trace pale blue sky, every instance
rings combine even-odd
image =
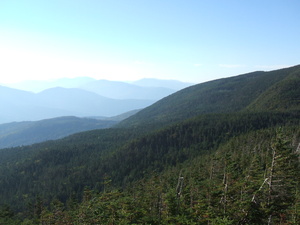
[[[87,76],[99,79],[120,80],[135,80],[145,77],[149,77],[165,79],[174,79],[192,82],[201,82],[258,70],[270,70],[300,64],[300,0],[294,0],[181,0],[106,0],[0,0],[0,83],[31,79],[45,79],[67,77]]]

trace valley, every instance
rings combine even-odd
[[[49,122],[47,128],[57,138],[64,129],[69,130],[75,123],[81,123],[90,130],[73,130],[68,137],[66,133],[60,139],[16,147],[0,149],[0,224],[269,224],[297,224],[300,220],[300,166],[299,161],[300,125],[300,65],[267,72],[259,71],[193,85],[167,94],[159,100],[138,105],[138,99],[124,105],[125,110],[144,108],[115,120],[110,117],[105,120],[97,120],[93,118],[62,117],[40,123]],[[81,112],[80,116],[87,115],[87,110],[98,108],[94,104],[82,104],[77,100],[85,95],[94,96],[99,101],[99,94],[76,89],[54,88],[38,93],[45,99],[51,99],[55,91],[58,102],[45,101],[48,106],[61,110],[68,110],[60,106],[70,102],[70,109]],[[36,123],[22,123],[23,128],[16,126],[14,131],[1,125],[0,140],[4,140],[5,134],[14,132],[28,139],[29,129],[37,131],[32,136],[44,135]],[[18,90],[18,101],[23,102],[33,94]],[[67,91],[70,97],[77,99],[64,101],[58,97]],[[101,116],[99,107],[96,114],[88,112],[90,116]],[[117,105],[123,105],[123,100],[119,99]],[[5,99],[1,98],[2,103],[9,104]],[[127,104],[134,108],[126,108]],[[105,110],[111,110],[111,105]]]

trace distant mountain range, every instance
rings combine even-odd
[[[14,122],[10,123],[0,124],[0,149],[5,148],[28,145],[45,141],[59,139],[68,136],[72,134],[90,130],[110,128],[119,122],[133,115],[140,110],[133,110],[117,116],[111,117],[87,118],[80,118],[72,116],[54,118],[36,121]]]
[[[17,121],[32,121],[45,119],[64,116],[90,117],[115,116],[133,110],[141,109],[154,103],[154,102],[192,84],[172,80],[168,81],[153,79],[147,79],[138,81],[132,83],[102,80],[96,80],[92,78],[84,77],[70,79],[66,78],[50,82],[42,81],[26,81],[6,86],[0,86],[0,104],[2,109],[0,112],[0,124]]]
[[[88,91],[93,92],[105,97],[116,99],[137,99],[158,100],[175,92],[178,89],[172,89],[164,87],[159,87],[141,86],[133,84],[122,82],[103,80],[98,80],[83,85],[78,88]]]
[[[37,93],[45,90],[48,89],[56,87],[73,88],[77,88],[77,87],[87,83],[95,81],[95,79],[88,77],[78,77],[76,78],[63,78],[55,80],[27,80],[19,82],[6,84],[1,84],[1,85],[16,89],[32,92]]]
[[[2,85],[12,88],[31,92],[38,93],[45,90],[58,87],[67,88],[76,88],[85,90],[93,92],[98,94],[104,97],[118,99],[139,99],[158,100],[181,89],[185,88],[194,84],[172,80],[164,80],[148,78],[142,79],[137,81],[129,82],[114,81],[104,80],[98,80],[88,77],[79,77],[75,78],[65,78],[59,79],[52,81],[24,81],[16,83]]]
[[[18,122],[23,121],[33,121],[57,117],[66,116],[88,117],[93,116],[114,116],[136,109],[140,109],[150,105],[150,104],[154,103],[154,100],[124,99],[125,100],[107,98],[91,92],[80,89],[72,88],[54,88],[48,89],[39,93],[33,93],[10,88],[6,87],[0,86],[0,103],[1,107],[0,116],[0,124],[16,121]]]
[[[15,146],[28,145],[44,141],[58,139],[79,132],[97,129],[102,129],[110,127],[118,122],[117,121],[107,120],[100,120],[84,118],[70,117],[62,117],[58,118],[44,120],[32,122],[17,122],[4,124],[0,124],[0,148],[15,147]]]
[[[179,90],[187,87],[193,85],[193,83],[188,83],[175,80],[164,80],[149,78],[145,78],[133,82],[131,83],[139,86],[148,87],[162,87],[174,90]]]
[[[47,210],[38,222],[46,221],[59,223],[66,218],[71,225],[83,221],[89,224],[107,224],[106,215],[110,215],[112,219],[121,218],[120,223],[167,224],[173,223],[200,224],[268,224],[268,213],[281,222],[283,213],[289,218],[296,218],[298,212],[290,209],[298,207],[299,195],[297,191],[299,170],[297,155],[300,139],[300,65],[288,68],[267,72],[260,71],[191,86],[168,96],[124,119],[124,115],[119,117],[123,121],[107,129],[100,129],[74,134],[59,140],[14,148],[0,149],[0,188],[1,192],[0,205],[7,205],[28,221],[35,219],[35,210],[31,207],[40,204],[39,209]],[[11,124],[0,126],[0,142],[7,141],[12,134],[10,142],[16,144],[18,140],[50,135],[58,135],[75,127],[92,126],[100,121],[70,117],[64,117],[35,123]],[[81,95],[99,95],[79,89],[54,88],[35,94],[21,91],[17,92],[14,101],[19,104],[36,95],[53,107],[68,104],[60,100],[73,96],[82,104]],[[283,188],[271,195],[268,182],[274,177],[273,187],[279,185]],[[136,219],[123,222],[124,217],[137,214]],[[53,94],[57,92],[57,102],[51,102]],[[288,193],[286,199],[276,193]],[[16,90],[4,89],[8,94]],[[268,205],[270,195],[273,199],[271,205]],[[4,105],[6,98],[0,94]],[[255,195],[257,203],[252,201]],[[28,216],[29,208],[33,212]],[[222,200],[226,195],[226,203]],[[276,211],[269,210],[273,206]],[[71,91],[69,96],[65,91]],[[71,110],[77,110],[75,105]]]

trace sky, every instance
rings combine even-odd
[[[45,80],[66,77],[70,78],[86,76],[99,79],[126,81],[150,78],[171,79],[189,82],[198,83],[259,70],[267,71],[300,64],[300,13],[300,0],[253,0],[249,1],[235,0],[53,0],[0,0],[0,83],[10,83],[25,80]]]

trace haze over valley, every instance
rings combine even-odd
[[[176,81],[166,81],[155,79],[148,79],[149,83],[151,80],[153,86],[144,86],[145,80],[138,81],[134,84],[123,82],[100,80],[95,80],[91,78],[75,78],[73,79],[61,79],[53,82],[41,81],[30,81],[14,84],[10,84],[10,87],[0,86],[0,103],[4,109],[0,113],[0,123],[31,121],[63,116],[92,117],[110,117],[125,113],[132,110],[142,109],[150,105],[156,101],[192,84]],[[17,87],[20,89],[15,89]]]
[[[300,106],[300,65],[267,72],[254,72],[198,84],[180,90],[164,98],[141,110],[129,112],[124,115],[99,120],[94,118],[63,117],[33,122],[8,123],[0,125],[0,159],[0,188],[3,194],[0,199],[1,210],[0,219],[5,225],[30,221],[34,224],[45,222],[68,224],[92,223],[109,224],[112,219],[120,223],[179,223],[184,220],[187,224],[217,221],[229,222],[235,224],[245,220],[247,224],[265,224],[269,220],[279,222],[283,211],[286,215],[285,220],[297,223],[300,219],[298,211],[289,209],[298,209],[300,197],[297,190],[299,186]],[[59,101],[66,90],[72,90],[71,95],[80,98],[84,91],[78,89],[54,88],[60,90]],[[20,100],[26,100],[31,93],[18,90]],[[224,176],[232,190],[228,192],[224,187]],[[224,213],[225,203],[219,200],[226,195],[229,199]],[[44,95],[54,90],[51,88],[40,93]],[[159,205],[162,200],[167,207],[162,209]],[[238,211],[241,206],[247,213]],[[241,190],[245,199],[240,200]],[[212,210],[213,214],[207,214],[207,210]],[[132,216],[121,216],[124,212]],[[276,180],[267,184],[272,179]],[[270,186],[275,188],[270,191]],[[158,198],[152,198],[157,194]]]
[[[253,0],[249,1],[221,0],[159,0],[144,1],[136,0],[85,1],[57,0],[46,1],[34,0],[1,0],[0,6],[0,225],[35,225],[48,224],[71,225],[91,224],[116,225],[120,224],[245,225],[300,224],[300,38],[299,0]]]

